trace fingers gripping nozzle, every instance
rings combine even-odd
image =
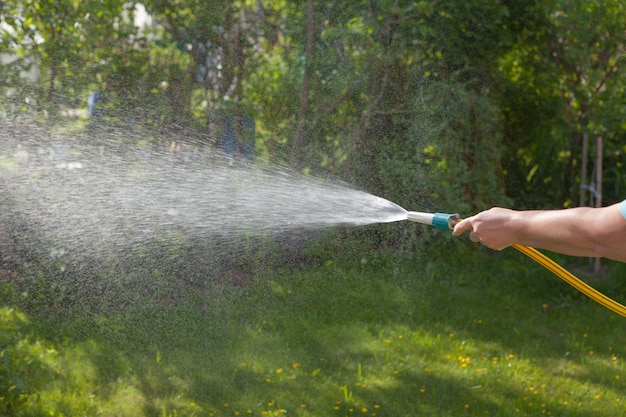
[[[407,214],[407,220],[413,221],[419,223],[431,225],[441,229],[449,230],[453,229],[455,225],[460,219],[459,214],[433,213],[428,213],[409,211]]]

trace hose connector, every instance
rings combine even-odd
[[[407,214],[407,220],[429,225],[434,226],[438,228],[448,230],[452,230],[457,222],[461,219],[459,214],[433,213],[428,213],[408,211]]]

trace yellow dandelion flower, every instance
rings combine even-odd
[[[613,377],[617,380],[620,379],[620,375],[615,375],[615,377]]]
[[[398,335],[398,339],[401,340],[403,339],[403,335]]]
[[[341,408],[339,406],[335,406],[333,407],[335,411],[337,411]]]
[[[269,415],[269,412],[264,410],[262,412],[261,410],[261,415]]]
[[[299,368],[301,365],[298,363],[293,363],[292,366],[294,368]]]
[[[374,404],[374,409],[379,409],[380,407],[380,405],[378,404]]]
[[[300,408],[305,409],[307,408],[307,404],[305,403],[301,403],[300,406]]]
[[[385,343],[389,344],[391,341],[390,339],[385,339]]]
[[[511,359],[512,359],[516,356],[514,354],[510,353],[509,355],[508,353],[508,358]]]
[[[425,391],[425,388],[420,388],[419,392],[420,390],[420,393],[425,393],[426,389]]]
[[[365,407],[362,407],[361,412],[363,413],[367,413],[368,411],[369,410]]]
[[[449,333],[449,337],[454,337],[454,333],[450,332],[452,333]]]
[[[601,395],[597,394],[594,396],[594,400],[595,398],[596,400],[600,398],[600,396]]]
[[[278,369],[277,368],[275,372],[278,374],[281,374],[283,371],[283,369],[281,368]]]

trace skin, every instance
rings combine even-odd
[[[602,257],[626,263],[626,218],[622,215],[619,203],[601,208],[582,207],[562,210],[517,211],[498,207],[492,208],[462,220],[455,225],[453,235],[458,236],[469,230],[469,238],[475,242],[479,242],[492,249],[501,250],[513,244],[519,244],[573,256]]]

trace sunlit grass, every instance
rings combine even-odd
[[[616,416],[626,412],[624,320],[577,294],[567,286],[515,254],[504,254],[495,258],[477,253],[463,265],[433,261],[425,264],[416,259],[372,253],[354,258],[332,258],[317,268],[261,272],[244,288],[224,286],[190,290],[181,302],[165,306],[148,302],[117,313],[87,319],[77,316],[51,318],[32,310],[30,320],[18,324],[22,351],[30,352],[31,362],[23,365],[33,394],[29,396],[25,415],[208,416],[447,416],[470,415],[514,416],[573,415]],[[618,284],[611,284],[612,296],[619,299],[622,293]],[[610,280],[619,280],[619,268]],[[27,311],[28,301],[19,301]]]

